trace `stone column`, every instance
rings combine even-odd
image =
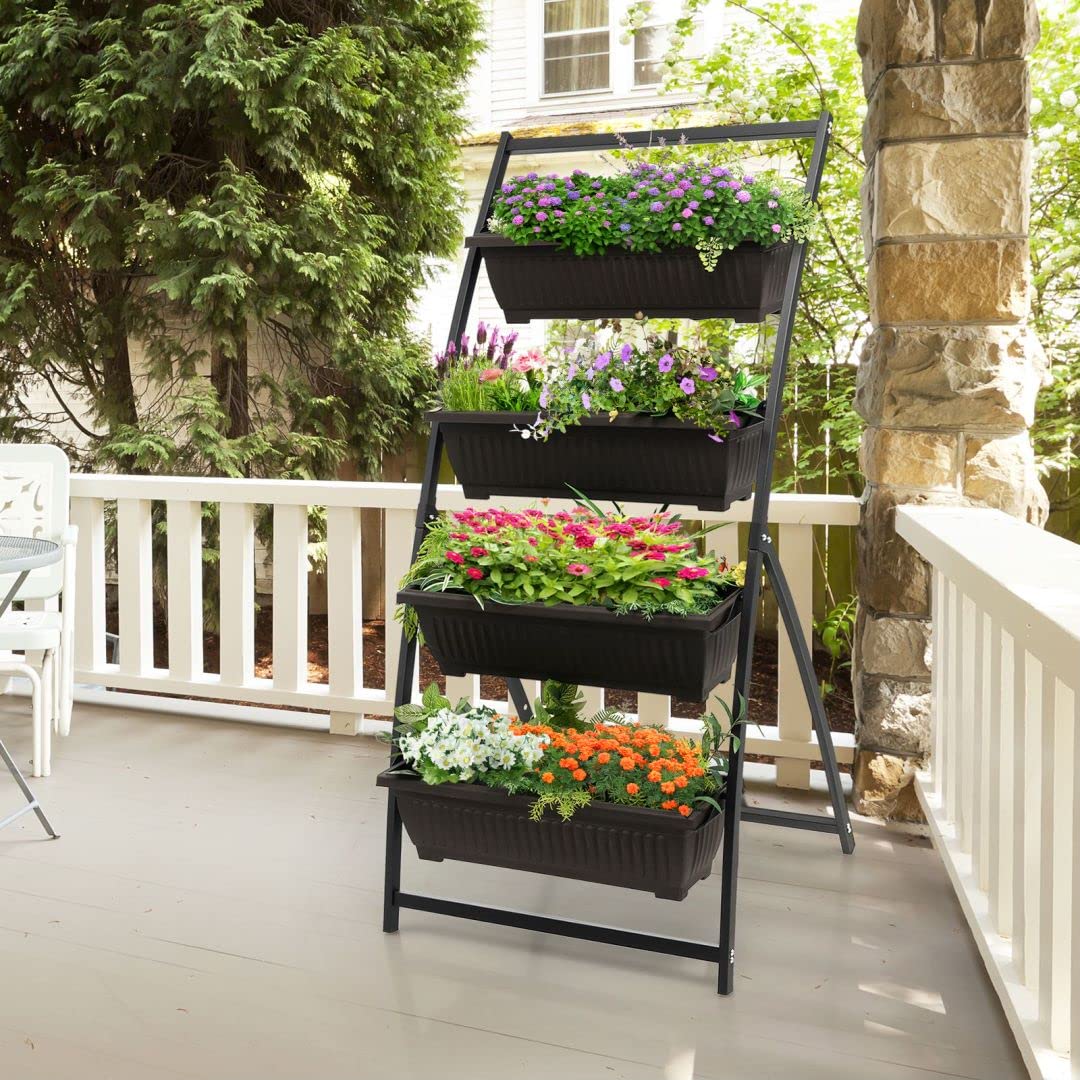
[[[1039,37],[1034,0],[862,0],[857,36],[868,106],[862,141],[868,169],[864,185],[863,220],[873,329],[862,355],[854,407],[867,424],[861,443],[861,464],[866,480],[859,531],[859,613],[854,662],[857,715],[856,806],[860,812],[897,818],[919,817],[910,782],[914,769],[929,751],[929,570],[919,556],[894,533],[895,507],[901,503],[949,503],[992,506],[1042,525],[1047,502],[1036,475],[1028,429],[1046,360],[1027,326],[1030,143],[1028,55]]]

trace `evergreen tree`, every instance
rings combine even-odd
[[[90,453],[125,468],[325,476],[347,455],[371,470],[415,420],[428,374],[427,347],[407,333],[408,314],[429,257],[450,254],[460,230],[455,138],[463,131],[462,84],[478,45],[478,11],[472,0],[0,0],[0,367],[15,389],[17,420],[26,438],[50,419],[29,409],[25,387],[43,378],[73,421],[79,418]]]

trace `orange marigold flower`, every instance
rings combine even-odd
[[[586,779],[587,774],[584,769],[579,768],[574,770],[572,774],[573,779],[577,781],[582,781]]]
[[[649,751],[650,755],[654,757],[658,757],[661,752],[659,746],[654,743],[654,744],[649,747]]]
[[[656,783],[661,781],[662,777],[660,771],[653,770],[648,773],[647,779],[652,782]]]
[[[600,764],[605,764],[609,763],[611,758],[610,753],[606,752],[602,752],[597,755],[597,762]]]
[[[626,790],[628,794],[633,795],[638,794],[639,790],[639,786],[635,783],[631,782],[626,785]]]
[[[692,808],[688,805],[684,804],[679,806],[678,811],[682,816],[687,817],[692,813]]]
[[[671,810],[675,809],[679,805],[675,799],[670,799],[661,803],[661,808],[665,810]]]
[[[675,785],[672,781],[668,781],[661,783],[660,788],[661,791],[666,794],[673,794],[675,791]]]
[[[542,782],[546,784],[551,784],[554,780],[554,775],[550,772],[544,772],[541,777]]]
[[[689,782],[685,775],[680,775],[675,778],[673,782],[675,786],[680,789],[685,788]]]
[[[634,762],[629,758],[623,757],[620,761],[621,768],[625,771],[632,771],[635,767]]]

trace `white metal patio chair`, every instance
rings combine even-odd
[[[51,764],[51,737],[54,729],[66,736],[70,731],[74,664],[74,588],[77,529],[69,524],[69,465],[66,455],[56,447],[44,445],[0,444],[0,534],[50,540],[61,544],[64,553],[60,561],[31,571],[14,598],[25,602],[23,611],[6,611],[0,618],[0,679],[8,675],[22,675],[30,682],[34,728],[33,776],[49,776]],[[6,596],[17,580],[15,575],[0,576],[0,596]],[[11,655],[22,650],[23,656]]]

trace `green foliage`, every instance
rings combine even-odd
[[[539,793],[530,808],[529,817],[534,822],[540,822],[548,808],[554,810],[563,821],[568,821],[577,810],[589,805],[593,799],[593,795],[587,790],[576,789],[569,791],[546,791]]]
[[[426,349],[408,333],[408,311],[430,256],[450,255],[459,233],[455,137],[462,132],[461,86],[477,47],[478,12],[474,0],[315,0],[179,0],[172,4],[38,0],[12,0],[0,22],[0,367],[20,390],[31,377],[45,380],[81,432],[92,461],[136,469],[305,477],[331,475],[346,456],[372,471],[412,425],[432,388]],[[53,417],[33,411],[24,392],[15,401],[21,437],[44,435]]]
[[[1076,240],[1080,226],[1080,106],[1077,101],[1075,59],[1080,49],[1080,0],[1060,0],[1040,6],[1042,37],[1031,59],[1033,159],[1031,220],[1032,291],[1032,322],[1046,351],[1050,366],[1047,382],[1039,395],[1032,435],[1051,506],[1050,528],[1080,542],[1080,322],[1080,243]]]
[[[743,566],[730,567],[713,553],[699,554],[698,540],[704,533],[685,533],[681,522],[670,514],[628,518],[621,515],[597,516],[592,508],[582,506],[572,514],[546,515],[536,509],[520,514],[499,510],[473,510],[441,514],[429,524],[417,558],[401,585],[429,591],[467,592],[481,603],[521,604],[531,603],[605,606],[618,614],[637,613],[649,616],[663,612],[680,615],[709,612],[743,581]],[[405,617],[405,629],[415,633],[415,617]]]
[[[576,685],[549,680],[542,684],[541,693],[534,703],[534,722],[559,730],[573,729],[582,730],[585,724],[582,714],[586,704],[585,696]]]
[[[578,255],[597,255],[613,248],[652,252],[675,247],[696,246],[706,269],[712,271],[720,254],[746,240],[766,245],[807,236],[814,210],[800,189],[768,173],[753,176],[708,159],[690,156],[684,147],[668,147],[651,154],[625,152],[622,173],[594,178],[580,169],[570,176],[517,176],[506,182],[496,196],[489,227],[521,244],[551,242]]]
[[[858,606],[857,597],[851,596],[831,609],[823,619],[814,621],[814,630],[830,657],[830,669],[828,678],[822,684],[821,688],[823,695],[827,695],[835,689],[835,678],[837,671],[850,668]]]

